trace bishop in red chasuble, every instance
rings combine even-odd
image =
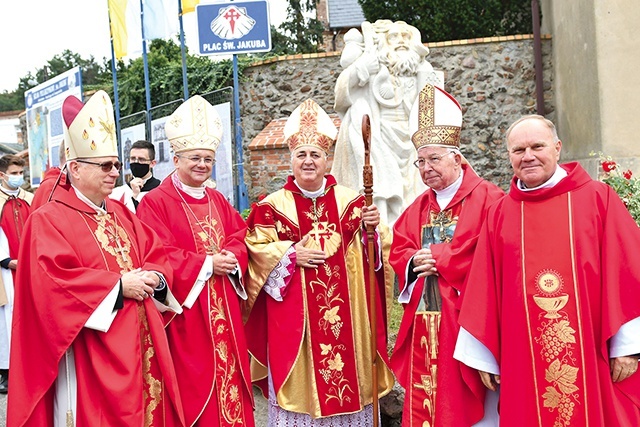
[[[166,284],[172,280],[172,272],[160,241],[152,231],[119,203],[105,200],[115,184],[121,165],[118,161],[112,105],[106,93],[100,90],[84,105],[75,97],[68,97],[62,106],[70,181],[56,190],[52,200],[30,215],[22,235],[22,244],[19,255],[12,344],[10,387],[7,426],[52,426],[57,425],[94,426],[184,426],[183,412],[161,312],[170,309],[165,303],[171,300]]]
[[[313,100],[307,100],[293,112],[285,127],[285,136],[292,153],[293,174],[282,189],[270,195],[255,206],[248,220],[249,229],[246,240],[249,249],[248,294],[247,310],[250,314],[246,328],[252,357],[254,380],[260,380],[264,394],[269,396],[269,426],[352,426],[373,425],[372,400],[388,393],[394,383],[386,355],[386,286],[381,265],[381,251],[367,255],[363,243],[364,223],[379,224],[379,214],[375,207],[367,208],[361,195],[337,184],[331,175],[326,175],[327,151],[337,132],[330,118]],[[367,257],[374,257],[378,268],[376,279],[377,355],[371,353],[371,332],[368,315],[369,281]],[[378,396],[372,396],[372,357],[377,359]]]
[[[165,126],[166,135],[172,145],[176,171],[159,186],[144,197],[138,207],[136,214],[159,234],[175,273],[172,290],[184,309],[183,314],[169,317],[166,329],[174,360],[188,426],[254,426],[253,399],[250,380],[249,358],[240,309],[240,300],[247,297],[243,285],[243,273],[247,266],[247,251],[244,242],[246,226],[242,218],[221,193],[203,184],[210,177],[215,160],[215,152],[222,136],[222,124],[216,110],[203,98],[197,95],[184,102],[170,117]]]
[[[465,290],[460,315],[461,334],[458,340],[455,357],[476,368],[479,360],[496,367],[482,370],[483,383],[492,389],[499,383],[501,426],[640,426],[640,377],[637,373],[640,329],[640,266],[635,259],[640,250],[640,231],[614,191],[605,184],[593,180],[578,163],[557,164],[561,147],[553,124],[540,116],[527,116],[513,124],[507,134],[509,157],[515,172],[509,195],[491,207],[481,233]],[[465,330],[477,344],[464,347]],[[492,379],[488,372],[499,375]]]
[[[400,293],[399,300],[404,305],[404,313],[391,359],[391,365],[399,382],[405,389],[403,426],[471,426],[485,418],[483,408],[485,399],[484,388],[476,372],[452,358],[459,327],[457,321],[460,295],[473,255],[483,219],[489,206],[505,195],[498,187],[480,178],[466,162],[459,150],[459,134],[462,121],[461,109],[453,97],[436,87],[427,84],[421,91],[412,111],[410,125],[418,155],[416,163],[424,182],[429,188],[408,207],[395,223],[390,258],[390,262],[397,274]]]

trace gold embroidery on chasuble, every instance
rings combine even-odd
[[[162,420],[164,416],[162,405],[163,382],[160,367],[153,359],[155,355],[154,344],[150,332],[146,310],[144,306],[144,302],[136,301],[136,311],[140,327],[139,332],[142,358],[141,363],[143,386],[144,426],[152,426],[158,423],[153,420]],[[95,239],[103,251],[112,256],[120,269],[120,273],[123,274],[134,269],[134,263],[131,255],[132,251],[131,241],[125,229],[118,224],[117,217],[112,218],[110,214],[104,215],[86,215],[97,223],[94,233]],[[109,270],[106,256],[105,261]]]
[[[442,304],[437,276],[427,276],[424,281],[422,294],[414,318],[414,324],[412,333],[411,368],[411,386],[406,398],[410,400],[412,408],[423,408],[423,411],[412,411],[406,416],[411,418],[411,425],[420,425],[433,426],[436,422],[436,409],[438,370],[439,344],[439,333],[441,318],[441,308]],[[437,211],[429,209],[427,216],[427,223],[422,226],[421,237],[421,248],[428,248],[433,244],[448,243],[452,241],[459,218],[458,213],[461,208],[461,204],[457,204],[454,208]]]
[[[360,393],[355,356],[355,345],[352,327],[353,322],[350,304],[349,281],[343,244],[343,239],[349,242],[360,227],[360,215],[347,210],[341,219],[336,202],[334,193],[330,188],[324,196],[314,199],[299,196],[294,199],[299,221],[299,235],[309,235],[306,247],[324,251],[327,256],[325,263],[315,268],[301,269],[300,276],[303,283],[303,303],[307,314],[306,349],[301,357],[308,358],[309,368],[314,374],[309,380],[312,387],[316,390],[319,408],[314,407],[313,411],[318,410],[320,416],[360,411]],[[307,361],[301,360],[295,364],[294,372],[303,375],[298,369],[304,365]],[[349,209],[362,210],[355,202]]]
[[[589,415],[584,387],[587,381],[582,349],[581,314],[579,306],[580,293],[575,273],[575,250],[573,244],[571,193],[550,198],[544,203],[531,203],[521,202],[522,273],[528,334],[533,359],[532,374],[537,394],[536,403],[540,425],[552,425],[556,427],[587,426]],[[555,218],[568,218],[568,220],[540,221],[539,219],[550,215]]]
[[[533,338],[539,346],[539,355],[542,361],[546,362],[545,377],[547,383],[543,396],[543,406],[553,412],[558,412],[554,425],[563,426],[570,426],[574,409],[580,398],[576,384],[579,369],[572,354],[577,353],[575,331],[568,316],[562,310],[569,300],[569,295],[563,292],[563,280],[559,273],[553,270],[546,269],[539,272],[536,279],[536,287],[539,292],[533,296],[534,303],[545,313],[538,317],[537,336]]]
[[[219,285],[225,286],[221,281],[228,280],[214,273],[208,280],[210,330],[213,347],[215,363],[214,381],[218,384],[214,392],[217,399],[220,412],[220,426],[237,426],[244,425],[244,401],[242,395],[243,382],[232,338],[232,328],[226,307],[224,294],[219,294]],[[208,255],[216,255],[225,244],[225,237],[215,205],[210,201],[206,204],[182,204],[185,215],[189,222],[196,247],[196,252]]]

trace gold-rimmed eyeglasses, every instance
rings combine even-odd
[[[428,164],[433,167],[437,165],[444,156],[454,153],[453,151],[449,151],[445,153],[440,155],[435,154],[428,157],[429,158],[424,158],[420,157],[413,163],[416,168],[421,169],[425,167],[425,164]]]

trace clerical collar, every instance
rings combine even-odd
[[[105,203],[103,200],[102,205],[103,206],[98,206],[88,198],[82,193],[72,184],[72,188],[73,188],[78,199],[85,203],[90,207],[95,210],[98,215],[106,215],[107,213]]]
[[[17,196],[19,192],[20,188],[16,188],[15,190],[5,188],[3,185],[0,185],[0,190],[2,190],[6,195],[17,197]]]
[[[461,186],[463,178],[463,171],[461,168],[459,177],[449,186],[444,189],[436,191],[437,190],[433,190],[436,194],[436,200],[441,210],[445,209],[451,201]]]
[[[314,191],[308,191],[300,187],[300,186],[294,178],[294,181],[295,185],[299,188],[305,197],[310,198],[316,198],[321,196],[324,194],[327,180],[324,178],[321,186],[318,190]]]
[[[565,170],[557,164],[556,170],[549,180],[542,184],[536,187],[531,188],[527,188],[524,184],[519,178],[517,181],[517,187],[520,191],[527,192],[534,191],[540,189],[553,187],[557,184],[564,178],[569,174]]]
[[[197,199],[201,199],[205,197],[205,188],[204,184],[198,187],[189,186],[181,182],[179,178],[177,173],[173,173],[171,177],[172,181],[177,189],[182,191],[191,197]]]

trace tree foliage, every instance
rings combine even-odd
[[[316,53],[322,50],[322,34],[324,29],[322,23],[315,18],[316,14],[316,0],[288,0],[287,15],[286,20],[277,28],[281,31],[277,37],[277,49],[273,49],[273,53],[280,54]],[[283,52],[276,52],[281,49]],[[272,38],[274,32],[272,28]],[[275,48],[276,44],[272,43]]]
[[[149,87],[152,106],[157,106],[183,97],[182,59],[180,47],[171,41],[157,39],[152,42],[147,56],[149,72]],[[187,80],[190,94],[203,94],[232,84],[233,78],[232,62],[228,60],[214,62],[207,57],[187,55]],[[143,57],[135,59],[125,66],[121,61],[118,65],[118,70],[117,74],[120,99],[120,107],[121,117],[140,111],[146,110],[146,100]],[[244,68],[246,61],[239,60],[239,71]]]
[[[86,92],[102,89],[106,91],[113,97],[113,83],[110,59],[102,64],[96,63],[94,58],[84,59],[77,54],[65,50],[62,54],[55,56],[33,74],[29,73],[20,80],[19,86],[15,91],[0,93],[0,111],[24,110],[24,92],[78,65],[82,67],[83,87]],[[183,97],[182,58],[180,47],[171,41],[157,39],[150,43],[148,57],[150,95],[152,106],[157,106]],[[232,84],[233,78],[232,62],[228,60],[215,62],[206,57],[187,54],[187,78],[190,94],[203,94]],[[146,100],[143,57],[125,63],[119,60],[116,65],[120,113],[121,117],[140,111],[146,110]],[[245,55],[241,55],[238,61],[240,73],[251,60]]]
[[[373,22],[379,19],[402,20],[415,27],[421,32],[423,42],[445,41],[483,37],[518,34],[530,34],[532,30],[532,23],[531,4],[530,0],[358,0],[368,21]]]

